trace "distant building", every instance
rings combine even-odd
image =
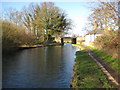
[[[89,32],[85,35],[85,40],[84,44],[86,45],[90,45],[97,37],[102,35],[104,32],[103,30],[93,30]]]
[[[55,42],[62,43],[62,42],[65,43],[72,43],[76,44],[76,37],[61,37],[63,38],[59,37],[55,37],[54,40]]]
[[[81,36],[80,36],[76,38],[76,44],[82,44],[85,40],[85,38]]]

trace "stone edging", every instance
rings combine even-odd
[[[101,69],[102,71],[106,76],[110,83],[117,87],[119,87],[119,84],[112,76],[104,67],[101,63],[96,60],[97,59],[93,57],[95,56],[90,55],[92,54],[90,52],[89,54],[91,57],[97,64]]]

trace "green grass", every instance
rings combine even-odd
[[[74,66],[74,70],[72,84],[73,82],[73,88],[110,88],[113,86],[110,86],[105,76],[101,70],[97,65],[95,61],[93,60],[92,59],[85,50],[81,50],[81,51],[76,52],[76,62]]]
[[[120,60],[119,60],[116,58],[114,58],[103,52],[95,48],[91,47],[90,47],[94,52],[96,54],[102,59],[106,62],[109,63],[109,64],[111,68],[119,73],[120,73],[120,67],[117,65],[120,65]]]

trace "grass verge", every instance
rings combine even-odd
[[[93,58],[91,58],[86,50],[82,50],[77,52],[76,53],[76,58],[75,62],[74,69],[73,77],[71,83],[72,88],[112,88],[112,87],[108,82],[108,81],[103,73],[99,67],[99,65],[98,67],[94,60],[91,59]]]
[[[93,47],[90,47],[94,52],[96,54],[102,59],[109,64],[111,68],[120,74],[120,69],[119,64],[120,66],[120,60],[111,56],[110,56],[102,51],[97,49]]]

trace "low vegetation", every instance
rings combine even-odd
[[[2,48],[4,51],[12,49],[19,46],[20,45],[31,45],[35,43],[36,43],[36,38],[34,34],[29,32],[27,34],[25,30],[25,29],[20,26],[18,26],[14,24],[10,23],[7,21],[3,21],[2,24]]]
[[[118,51],[118,47],[119,43],[118,42],[119,40],[118,31],[107,31],[109,32],[105,32],[102,36],[100,36],[97,38],[96,39],[94,42],[93,46],[102,51],[111,56],[115,58],[119,58]]]
[[[118,42],[119,40],[118,31],[111,31],[110,33],[110,31],[105,33],[101,36],[100,36],[97,38],[96,39],[94,42],[93,46],[95,47],[93,48],[92,48],[95,53],[106,62],[112,67],[110,68],[112,68],[116,71],[120,73],[120,69],[118,65],[120,64],[120,60],[119,59],[120,57],[118,53],[118,48],[119,50],[118,44],[119,46]]]
[[[80,50],[82,51],[78,51],[76,54],[76,59],[74,67],[74,70],[72,82],[71,81],[72,88],[112,88],[112,87],[108,82],[108,81],[105,76],[101,70],[88,54],[88,52],[84,50]]]
[[[96,55],[97,53],[97,57],[98,56],[103,60],[104,60],[105,63],[106,61],[107,65],[108,63],[110,67],[117,72],[120,73],[120,67],[119,69],[120,60],[117,58],[115,58],[111,56],[110,55],[105,53],[105,52],[102,51],[92,47],[91,49],[93,50]]]

